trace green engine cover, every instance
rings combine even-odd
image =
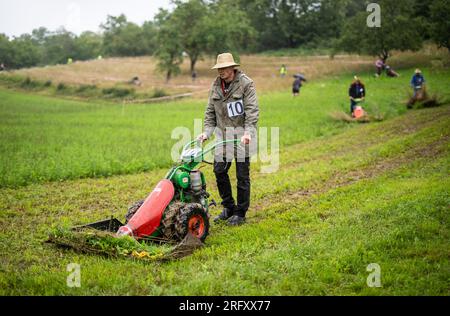
[[[181,188],[186,189],[189,187],[190,183],[190,178],[189,173],[181,170],[177,170],[174,175],[173,178],[175,183]]]

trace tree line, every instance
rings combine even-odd
[[[62,28],[55,31],[51,31],[44,27],[33,30],[30,34],[25,34],[11,39],[0,33],[0,62],[5,64],[9,68],[17,68],[46,65],[62,64],[67,62],[69,58],[73,60],[86,60],[96,58],[100,56],[130,56],[153,55],[156,45],[155,40],[156,30],[153,23],[149,21],[140,26],[128,21],[124,14],[119,16],[108,16],[107,21],[100,26],[102,33],[87,31],[78,36]]]
[[[0,33],[0,61],[10,68],[15,68],[66,63],[68,58],[75,60],[85,60],[103,56],[131,56],[154,55],[159,59],[158,68],[166,73],[167,79],[181,71],[179,67],[185,56],[189,58],[191,71],[195,70],[196,62],[206,55],[213,55],[227,50],[237,54],[298,47],[319,48],[328,48],[336,50],[377,55],[384,59],[388,58],[392,50],[420,49],[424,41],[432,41],[443,47],[449,48],[450,20],[450,0],[380,0],[375,2],[381,7],[381,27],[367,28],[368,4],[376,1],[351,0],[173,0],[174,10],[170,11],[161,9],[154,19],[138,25],[127,20],[126,15],[110,16],[100,27],[101,33],[85,32],[78,36],[63,29],[52,32],[42,27],[31,32],[11,39]]]

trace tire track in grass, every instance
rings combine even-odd
[[[263,211],[266,207],[281,200],[298,201],[302,199],[311,197],[313,195],[322,194],[334,189],[345,186],[350,185],[362,180],[373,178],[392,171],[401,167],[414,161],[440,157],[445,155],[450,138],[447,130],[447,134],[443,134],[439,139],[410,149],[405,152],[393,156],[386,159],[376,159],[373,164],[369,164],[365,167],[341,171],[337,171],[331,174],[329,178],[317,184],[313,185],[309,189],[283,192],[282,194],[270,195],[256,202],[251,210],[256,213]]]
[[[380,124],[368,125],[362,126],[331,137],[324,140],[317,140],[303,144],[294,145],[285,149],[280,158],[282,162],[279,172],[287,174],[294,172],[298,172],[299,167],[307,167],[309,163],[314,168],[314,164],[324,162],[332,162],[340,159],[344,159],[350,155],[366,158],[368,150],[390,141],[414,134],[438,124],[445,124],[450,116],[450,106],[424,111],[409,112],[405,115]],[[264,183],[273,179],[273,174],[263,174],[259,173],[254,170],[260,168],[260,163],[256,163],[252,168],[251,177],[253,183]],[[263,205],[267,203],[266,199],[273,195],[279,196],[283,192],[276,191],[266,193],[262,199],[251,199],[256,202],[258,210]],[[296,189],[295,194],[304,195],[309,195],[314,193],[314,189],[300,191]],[[236,180],[235,175],[234,164],[230,170],[230,178],[233,184]],[[213,181],[207,184],[211,191],[217,191],[217,186]],[[289,195],[293,193],[292,190],[285,190],[284,194]],[[337,177],[342,176],[339,174],[331,174],[330,177]],[[332,148],[326,149],[331,144]],[[357,137],[360,134],[364,136]]]
[[[349,141],[340,134],[334,136],[325,140],[317,140],[306,144],[293,145],[286,150],[294,152],[305,150],[312,150],[320,148],[328,143],[332,143],[334,147],[343,147],[343,149],[336,149],[330,152],[306,159],[299,159],[291,160],[283,166],[288,167],[294,167],[301,163],[307,163],[316,160],[329,160],[337,157],[341,157],[351,153],[356,154],[365,152],[366,149],[372,146],[394,138],[415,133],[421,130],[432,126],[441,121],[447,120],[447,117],[450,117],[450,105],[428,112],[429,116],[418,112],[410,112],[406,114],[410,119],[405,121],[405,116],[401,116],[389,121],[382,123],[383,129],[381,130],[380,122],[375,125],[367,125],[363,126],[359,129],[348,131],[350,138],[354,137],[361,133],[364,137],[357,138],[357,142]],[[411,124],[404,124],[411,122]]]

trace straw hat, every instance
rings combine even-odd
[[[239,64],[235,63],[233,56],[231,53],[222,53],[224,54],[219,54],[217,57],[216,65],[211,69],[215,69],[224,68],[235,66],[239,66]]]
[[[421,73],[421,70],[420,69],[416,69],[415,72],[417,74]]]

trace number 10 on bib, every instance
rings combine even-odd
[[[244,114],[244,108],[242,99],[237,101],[231,102],[227,104],[227,108],[228,114],[229,117],[233,117],[238,116]]]

